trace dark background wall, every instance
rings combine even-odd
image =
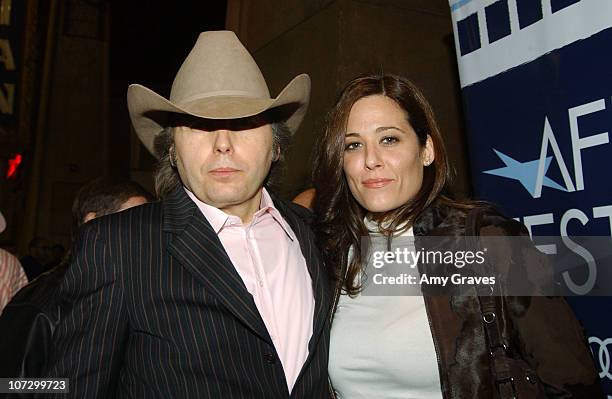
[[[28,17],[23,28],[25,45],[21,63],[24,85],[21,98],[30,102],[19,110],[23,123],[0,130],[0,150],[1,162],[16,152],[24,154],[24,161],[17,180],[0,180],[0,208],[9,222],[9,229],[0,236],[0,245],[23,253],[28,242],[35,234],[68,245],[70,237],[70,207],[76,190],[87,181],[104,174],[134,179],[152,190],[153,159],[139,143],[130,126],[125,99],[128,83],[140,83],[167,97],[174,75],[201,31],[226,28],[235,31],[259,64],[274,96],[297,74],[305,72],[311,76],[313,84],[310,110],[290,150],[281,195],[290,198],[309,185],[311,150],[326,114],[342,86],[350,79],[364,72],[387,72],[405,75],[421,87],[433,104],[457,172],[457,192],[469,193],[470,187],[450,17],[447,0],[259,0],[191,1],[25,0]]]
[[[274,96],[297,74],[305,72],[311,76],[313,85],[310,110],[295,139],[281,195],[292,196],[307,185],[310,172],[309,156],[314,140],[319,132],[326,113],[334,102],[338,93],[347,81],[365,72],[380,72],[400,74],[410,78],[422,88],[434,107],[453,162],[457,169],[456,187],[461,194],[469,192],[464,134],[449,6],[447,0],[257,0],[228,1],[228,28],[236,32],[254,56],[267,79]]]

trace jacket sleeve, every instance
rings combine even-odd
[[[123,354],[126,338],[127,324],[124,306],[124,293],[120,282],[116,277],[115,265],[106,242],[101,236],[100,231],[108,231],[108,227],[93,220],[82,230],[73,248],[73,257],[61,286],[60,297],[61,320],[53,336],[53,347],[50,357],[46,375],[52,378],[69,378],[69,397],[80,398],[105,398],[114,397],[123,360]],[[66,398],[65,394],[57,397]]]

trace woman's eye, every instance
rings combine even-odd
[[[360,143],[354,142],[352,143],[348,143],[346,144],[344,149],[345,151],[349,151],[357,149],[359,147]]]
[[[382,144],[386,144],[388,145],[393,144],[399,141],[400,140],[396,137],[392,136],[382,137],[381,142]]]

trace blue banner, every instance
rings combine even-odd
[[[612,145],[609,140],[612,129],[612,1],[593,0],[450,0],[469,140],[471,170],[476,197],[498,203],[507,214],[524,223],[533,236],[611,236],[612,232]],[[612,346],[612,298],[586,296],[598,283],[598,268],[607,267],[589,257],[588,251],[577,252],[585,261],[585,268],[577,273],[565,272],[561,282],[578,297],[567,298],[585,327],[605,392],[612,396],[612,369],[610,353]],[[538,246],[544,252],[554,254],[557,250],[556,244]]]

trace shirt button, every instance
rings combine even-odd
[[[264,285],[262,280],[259,280],[258,283],[260,287],[264,287],[262,286]]]

